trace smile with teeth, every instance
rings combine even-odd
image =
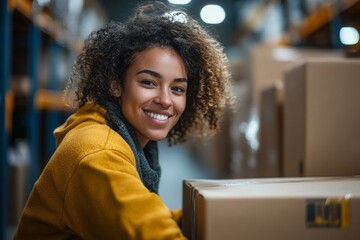
[[[163,121],[168,119],[169,117],[170,116],[159,114],[158,114],[150,112],[145,112],[146,114],[152,118],[157,119],[155,120]]]

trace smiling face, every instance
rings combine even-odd
[[[120,96],[120,103],[123,114],[126,119],[135,129],[141,146],[144,147],[149,140],[159,141],[165,138],[178,121],[186,106],[187,75],[184,63],[180,56],[173,49],[156,47],[137,53],[125,76],[124,86],[121,88],[112,86],[112,94],[115,96]]]

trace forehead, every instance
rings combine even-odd
[[[139,59],[140,58],[149,57],[153,57],[153,58],[160,55],[164,55],[163,54],[175,56],[181,58],[180,56],[173,48],[169,47],[162,47],[158,46],[160,47],[150,47],[135,53],[133,57],[133,62]]]
[[[180,74],[186,76],[185,64],[181,57],[174,49],[167,47],[152,47],[139,52],[134,55],[133,59],[129,67],[128,72],[140,69],[150,68],[152,70],[166,71],[167,72],[171,70],[174,74]]]

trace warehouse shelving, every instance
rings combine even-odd
[[[335,4],[327,4],[319,8],[319,9],[312,13],[306,19],[299,27],[299,34],[302,39],[306,38],[312,34],[325,25],[334,20],[340,15],[345,12],[358,7],[360,1],[356,0],[342,0],[344,1],[339,1]]]
[[[1,142],[0,146],[1,162],[1,214],[0,239],[6,239],[9,225],[9,214],[12,214],[9,204],[14,202],[8,198],[13,196],[11,186],[13,178],[8,160],[9,153],[14,147],[19,139],[28,145],[30,160],[27,166],[26,187],[26,195],[28,194],[47,161],[55,149],[55,140],[53,136],[53,129],[61,124],[73,110],[62,100],[62,91],[76,55],[81,49],[83,41],[80,32],[70,32],[65,14],[54,14],[53,6],[39,7],[33,0],[1,0],[0,64],[1,81],[0,85],[1,123]],[[98,5],[92,6],[95,0],[84,0],[84,8],[99,11]],[[50,3],[58,2],[58,6],[70,3],[70,0],[57,0]],[[106,19],[96,19],[103,23]]]
[[[7,207],[8,201],[7,197],[8,187],[7,156],[7,152],[8,138],[9,129],[7,128],[8,124],[5,120],[9,118],[5,109],[9,109],[6,105],[9,94],[10,76],[10,66],[9,62],[10,56],[10,47],[11,43],[10,39],[11,25],[11,14],[7,7],[7,0],[2,0],[0,10],[1,25],[0,38],[0,72],[1,76],[0,87],[0,93],[1,115],[0,120],[1,124],[0,129],[1,144],[0,149],[0,158],[1,162],[0,171],[1,177],[0,181],[1,187],[1,195],[0,202],[1,206],[0,233],[0,238],[3,239],[5,238],[5,231],[7,223]]]
[[[328,3],[325,3],[309,13],[300,23],[291,25],[282,41],[282,44],[296,46],[296,45],[311,47],[341,48],[343,47],[340,42],[339,35],[340,28],[347,24],[355,22],[360,23],[359,13],[360,13],[360,0],[339,0]]]
[[[358,29],[360,32],[360,20],[359,16],[360,10],[360,0],[340,0],[317,2],[317,8],[311,9],[308,5],[315,2],[309,1],[296,0],[291,2],[295,5],[291,5],[285,1],[280,1],[284,3],[281,6],[284,19],[283,33],[278,42],[274,43],[278,45],[307,47],[336,48],[343,47],[340,42],[338,34],[341,27],[347,24],[356,23]],[[241,42],[245,38],[250,36],[257,31],[258,26],[266,15],[268,11],[273,5],[278,4],[279,1],[269,0],[261,2],[249,16],[243,25],[234,32],[234,42]],[[293,12],[302,12],[295,17],[300,19],[294,20],[290,19]]]

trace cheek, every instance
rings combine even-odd
[[[186,97],[185,97],[178,99],[178,100],[176,104],[178,113],[180,114],[178,115],[183,115],[181,114],[185,111],[186,105]]]
[[[124,94],[122,94],[121,98],[122,104],[126,106],[127,107],[133,107],[140,104],[146,100],[147,96],[146,92],[144,92],[134,89],[136,90],[128,88],[131,89],[125,92],[124,90]]]

